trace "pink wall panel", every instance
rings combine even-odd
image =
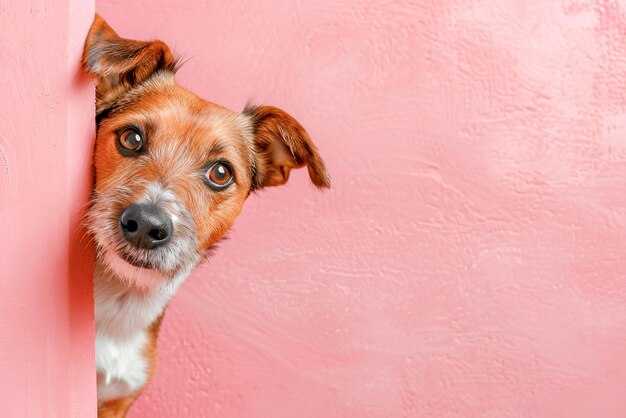
[[[626,198],[626,1],[490,1],[468,0],[422,1],[236,1],[100,0],[98,9],[123,35],[164,38],[188,61],[178,75],[184,85],[214,101],[240,110],[249,97],[286,108],[307,127],[328,162],[334,181],[332,190],[321,195],[308,185],[305,172],[293,176],[289,186],[252,196],[236,226],[215,256],[189,280],[168,310],[160,341],[161,358],[158,376],[132,412],[131,417],[562,417],[626,417],[626,410]]]
[[[80,64],[83,41],[93,17],[95,2],[86,0],[31,0],[2,2],[0,8],[0,416],[4,418],[95,417],[95,379],[93,349],[93,311],[91,277],[92,256],[86,248],[87,239],[80,241],[82,217],[91,184],[91,155],[94,133],[94,83],[80,74]]]

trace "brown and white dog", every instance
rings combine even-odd
[[[167,46],[160,40],[145,42],[121,38],[101,17],[96,16],[86,40],[83,61],[85,70],[97,76],[96,99],[97,133],[95,155],[96,180],[92,203],[88,215],[88,227],[95,240],[97,254],[94,274],[98,408],[98,417],[123,417],[154,374],[157,355],[156,340],[164,310],[179,287],[212,247],[231,227],[251,191],[284,184],[288,179],[290,170],[306,166],[311,180],[318,188],[329,188],[330,180],[325,165],[305,130],[295,119],[280,109],[267,106],[248,106],[239,113],[206,101],[178,85],[175,80],[176,62]]]

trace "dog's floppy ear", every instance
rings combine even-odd
[[[330,176],[320,155],[318,150],[301,124],[283,110],[270,106],[254,106],[248,105],[242,113],[250,122],[253,132],[256,157],[256,170],[254,174],[252,188],[260,189],[264,187],[281,185],[287,182],[291,169],[300,168],[306,165],[312,183],[319,188],[330,188]]]
[[[142,82],[157,70],[168,70],[174,72],[176,68],[176,62],[166,44],[159,40],[145,42],[121,38],[106,22],[103,18],[96,14],[85,42],[83,57],[83,65],[85,70],[99,77],[97,89],[99,95],[119,87],[129,88]]]

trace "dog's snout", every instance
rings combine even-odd
[[[124,210],[120,218],[121,227],[125,237],[130,243],[139,248],[146,249],[152,249],[165,244],[169,241],[173,231],[172,219],[161,209],[157,205],[144,203],[138,203],[129,206]]]

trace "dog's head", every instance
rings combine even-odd
[[[89,211],[89,227],[95,238],[102,263],[118,277],[132,285],[146,287],[162,283],[182,272],[195,267],[209,248],[231,227],[250,191],[286,183],[291,169],[306,167],[313,183],[320,188],[329,188],[329,176],[317,149],[302,126],[283,110],[268,106],[247,106],[240,114],[202,99],[175,82],[176,62],[166,44],[160,41],[141,42],[122,38],[101,18],[97,15],[86,40],[83,61],[85,70],[97,76],[96,105],[97,134],[95,155],[96,181],[93,203]]]

